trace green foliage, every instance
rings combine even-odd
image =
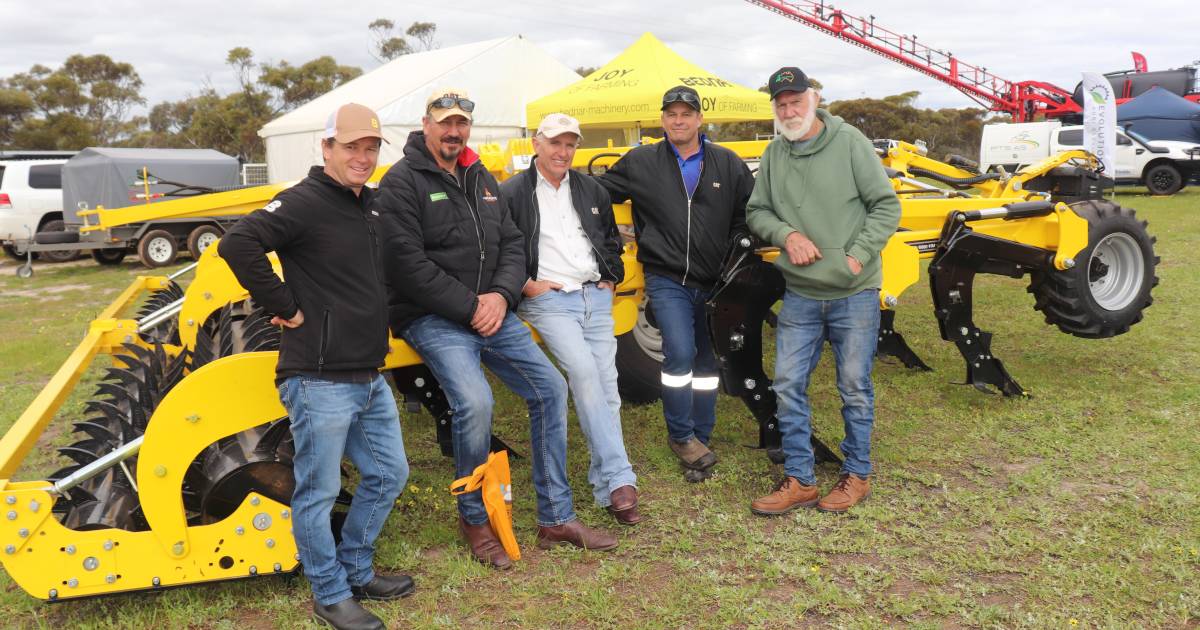
[[[380,18],[371,22],[368,26],[368,30],[372,38],[372,54],[379,62],[386,62],[407,54],[436,49],[437,45],[434,40],[437,28],[436,23],[415,21],[405,30],[403,35],[396,33],[396,22],[385,18]],[[413,40],[415,44],[406,39],[405,35]]]
[[[929,148],[931,156],[939,157],[953,153],[968,156],[977,155],[983,125],[990,121],[986,110],[971,108],[920,109],[915,105],[919,92],[912,91],[879,99],[864,98],[831,102],[828,106],[830,113],[840,116],[863,132],[869,138],[888,138],[913,142],[921,139]]]

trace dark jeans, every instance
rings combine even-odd
[[[708,292],[682,285],[665,277],[647,273],[645,277],[646,290],[661,334],[664,359],[662,367],[662,395],[664,414],[670,439],[679,442],[685,442],[694,436],[706,445],[709,441],[716,422],[715,410],[719,383],[718,365],[712,347],[705,309]]]

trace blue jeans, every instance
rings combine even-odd
[[[317,602],[327,606],[351,597],[350,585],[361,586],[375,578],[372,566],[374,543],[394,503],[408,479],[409,472],[395,399],[381,374],[368,383],[343,383],[301,376],[287,378],[278,388],[282,403],[289,413],[295,446],[294,471],[296,485],[291,504],[294,536],[303,566]],[[341,488],[341,461],[348,456],[362,477],[342,529],[342,544],[336,546],[330,523],[330,513]]]
[[[414,321],[401,334],[420,355],[442,387],[452,410],[452,431],[456,474],[459,478],[472,474],[476,467],[486,462],[490,451],[494,398],[481,366],[486,366],[528,404],[532,449],[533,483],[537,498],[537,517],[539,525],[554,526],[576,519],[566,469],[566,440],[567,388],[563,378],[533,341],[528,329],[517,316],[508,312],[498,332],[489,337],[482,337],[471,328],[436,315],[426,315]],[[479,525],[488,522],[480,491],[458,495],[459,512],[468,524]]]
[[[591,455],[588,477],[597,505],[604,507],[611,504],[610,492],[627,485],[636,486],[636,477],[628,458],[623,441],[615,359],[617,346],[612,315],[612,290],[585,283],[582,289],[570,292],[552,290],[521,302],[517,313],[536,329],[566,375],[580,425],[587,441]]]
[[[840,446],[844,459],[842,471],[865,478],[871,473],[870,442],[874,418],[874,395],[871,374],[877,342],[880,317],[878,289],[868,289],[846,298],[831,300],[817,300],[804,297],[789,290],[785,294],[776,332],[776,378],[774,382],[783,449],[786,456],[785,472],[806,485],[815,485],[814,455],[811,443],[811,410],[807,393],[811,374],[818,363],[824,342],[828,340],[832,346],[836,362],[837,386],[841,398],[845,437]]]
[[[695,437],[707,445],[716,423],[715,412],[719,381],[718,365],[713,351],[705,308],[708,292],[682,285],[665,277],[646,273],[645,283],[652,310],[662,336],[662,350],[664,357],[662,368],[662,397],[664,414],[670,439],[681,443]]]

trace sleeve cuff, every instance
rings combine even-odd
[[[856,243],[847,250],[847,254],[855,258],[864,268],[874,259],[874,254],[864,246]]]
[[[794,228],[786,224],[777,229],[772,239],[772,244],[780,248],[786,247],[786,240],[789,235],[794,232],[799,232]]]

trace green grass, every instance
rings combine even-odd
[[[1044,324],[1020,281],[985,276],[976,283],[976,322],[997,334],[992,348],[1033,397],[1017,400],[985,395],[960,384],[964,367],[953,346],[939,339],[925,280],[903,296],[896,325],[935,372],[916,373],[888,363],[877,365],[876,472],[871,500],[843,518],[806,511],[770,520],[750,515],[748,501],[769,490],[782,471],[753,448],[757,428],[740,402],[722,397],[714,446],[723,459],[714,478],[702,485],[686,484],[666,446],[659,405],[623,409],[625,433],[648,520],[635,528],[620,529],[589,501],[586,448],[572,419],[570,471],[581,519],[620,533],[622,546],[610,554],[537,550],[528,460],[514,460],[517,532],[525,556],[510,573],[490,572],[470,560],[455,531],[450,462],[439,455],[428,415],[403,415],[414,490],[404,493],[379,542],[378,567],[415,574],[419,592],[409,600],[369,605],[394,627],[778,628],[783,627],[1200,627],[1200,333],[1200,279],[1192,257],[1200,248],[1200,190],[1168,198],[1126,194],[1119,201],[1138,210],[1158,239],[1160,285],[1145,320],[1124,336],[1103,340],[1079,340]],[[125,628],[266,628],[310,625],[306,581],[272,578],[52,605],[31,598],[0,573],[0,619],[16,627]],[[12,263],[0,267],[0,428],[11,424],[82,336],[87,322],[140,271],[132,264],[104,270],[89,262],[73,267],[40,266],[32,283],[11,276]],[[831,364],[827,352],[812,385],[817,434],[832,445],[842,437]],[[525,413],[515,397],[497,386],[497,433],[520,450],[529,451]],[[42,440],[45,447],[61,444],[98,376],[93,370]],[[18,478],[40,478],[62,462],[47,447],[33,453]],[[838,471],[826,465],[818,470],[819,483],[829,486]]]

